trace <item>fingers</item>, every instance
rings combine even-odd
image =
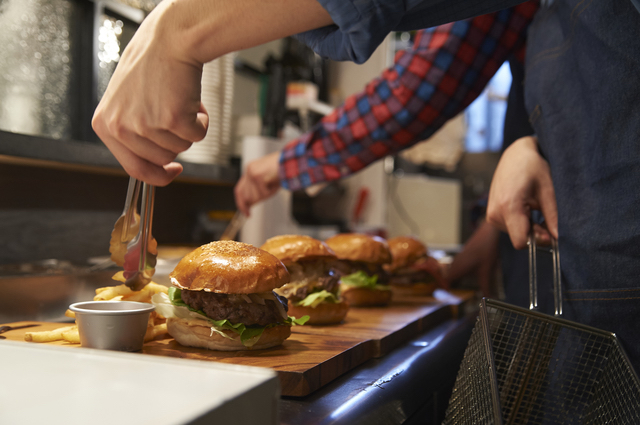
[[[234,189],[234,194],[237,208],[248,217],[250,216],[250,208],[257,203],[270,197],[277,192],[279,185],[267,184],[259,179],[258,179],[247,174],[243,175]]]
[[[539,153],[537,149],[537,140],[533,137],[525,137],[513,143],[510,147],[506,149],[495,171],[490,190],[489,203],[487,210],[487,220],[496,227],[509,233],[512,242],[515,248],[520,249],[525,248],[530,230],[530,215],[532,210],[542,210],[551,237],[558,238],[557,207],[549,165]]]
[[[157,186],[166,186],[178,175],[182,172],[182,166],[174,161],[178,154],[188,149],[194,143],[175,133],[182,131],[183,135],[196,139],[202,135],[206,134],[206,126],[208,122],[206,111],[199,113],[193,125],[173,126],[175,132],[164,129],[138,126],[115,119],[109,120],[104,118],[102,110],[98,107],[92,121],[95,132],[114,155],[128,174],[138,179]],[[187,130],[190,126],[192,131]]]
[[[249,216],[249,210],[253,205],[274,195],[278,190],[280,186],[280,181],[278,177],[278,172],[280,152],[275,152],[253,161],[248,164],[243,175],[234,189],[234,193],[237,207],[244,215]]]
[[[209,117],[204,105],[200,101],[200,110],[194,115],[189,115],[187,120],[185,117],[175,117],[175,119],[166,123],[166,131],[185,141],[196,142],[202,140],[206,135],[209,123]]]
[[[546,227],[553,238],[558,239],[559,235],[558,230],[558,214],[555,193],[551,179],[550,174],[545,176],[540,184],[540,187],[538,191],[539,207],[545,219]]]
[[[539,224],[534,224],[534,228],[533,231],[537,246],[550,246],[551,244],[552,237],[548,230],[544,227]]]
[[[521,207],[521,205],[514,205],[505,217],[505,223],[506,229],[509,235],[514,248],[518,249],[522,249],[526,248],[530,229],[530,215],[529,210]]]
[[[174,162],[170,162],[166,164],[155,164],[145,160],[136,155],[122,144],[113,138],[107,136],[102,139],[108,148],[120,163],[126,172],[131,176],[147,183],[157,186],[166,186],[182,172],[182,165]]]

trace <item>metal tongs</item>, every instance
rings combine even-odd
[[[246,216],[239,211],[236,212],[227,226],[224,231],[220,238],[221,241],[234,240],[240,230],[246,221]]]
[[[125,205],[122,215],[116,222],[112,233],[110,246],[111,258],[116,264],[124,267],[125,284],[134,291],[139,291],[150,282],[155,270],[157,254],[157,243],[151,233],[155,191],[155,187],[131,177],[129,183]],[[141,184],[142,190],[141,212],[138,216],[137,209]]]

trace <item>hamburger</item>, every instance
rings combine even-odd
[[[334,236],[324,242],[333,250],[340,261],[338,267],[341,274],[340,283],[341,287],[340,293],[350,306],[380,306],[388,304],[391,300],[392,294],[390,287],[386,285],[386,277],[382,266],[392,261],[387,242],[383,238],[355,233],[347,233]]]
[[[428,255],[428,251],[426,245],[416,238],[409,236],[401,236],[392,238],[387,241],[392,255],[392,262],[383,266],[388,275],[389,283],[395,293],[399,295],[417,295],[428,296],[432,295],[437,286],[442,284],[443,279],[440,269],[438,261],[434,258]]]
[[[339,296],[339,276],[334,269],[336,257],[332,250],[323,242],[308,236],[298,235],[283,235],[268,239],[260,248],[272,254],[284,263],[290,274],[291,278],[289,282],[274,290],[278,294],[284,296],[288,299],[289,313],[297,317],[304,316],[309,316],[308,324],[323,325],[340,323],[345,317],[349,308],[348,304]]]
[[[172,285],[167,294],[157,294],[152,300],[159,314],[167,318],[167,332],[179,343],[185,346],[206,348],[213,350],[230,351],[267,348],[279,345],[290,336],[292,324],[304,324],[305,318],[298,320],[287,315],[287,299],[276,294],[273,290],[289,282],[290,275],[282,262],[267,252],[251,245],[233,241],[219,241],[204,245],[187,254],[178,264],[170,275]]]

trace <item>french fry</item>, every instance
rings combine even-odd
[[[113,278],[111,279],[122,282],[124,283],[126,280],[124,277],[124,271],[119,271],[111,277]]]
[[[163,285],[158,284],[152,281],[148,284],[147,284],[145,288],[149,288],[153,293],[154,294],[162,292],[164,293],[168,293],[168,287]]]
[[[167,327],[166,323],[148,327],[144,338],[144,342],[147,342],[167,333]]]
[[[80,340],[78,328],[77,326],[73,326],[68,330],[63,332],[62,335],[62,339],[63,339],[68,342],[73,343],[79,344]]]
[[[94,296],[94,301],[113,300],[115,297],[128,295],[133,293],[133,291],[125,285],[123,284],[121,285],[103,288],[99,288],[96,291],[96,296]],[[97,291],[100,290],[100,292]]]
[[[157,325],[162,323],[166,323],[166,318],[163,317],[156,312],[154,311],[152,311],[150,315],[150,323],[153,325]]]
[[[75,328],[77,331],[77,326],[73,326],[63,327],[50,331],[26,332],[25,335],[25,341],[36,342],[40,343],[49,342],[55,341],[63,339],[63,333],[71,330]]]
[[[129,301],[144,302],[150,302],[151,297],[153,293],[145,287],[140,291],[133,292],[129,294],[125,295],[123,295],[123,300]]]
[[[75,320],[75,312],[71,311],[72,310],[67,309],[65,313],[65,316],[70,318],[74,318]]]
[[[115,286],[98,288],[96,291],[95,301],[102,300],[113,300],[122,295],[122,300],[145,302],[150,302],[152,296],[157,293],[162,292],[167,293],[168,289],[166,286],[158,284],[154,282],[150,282],[140,291],[133,291],[124,284]],[[111,279],[121,282],[125,282],[123,271],[118,271]]]

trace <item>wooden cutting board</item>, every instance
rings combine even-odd
[[[269,349],[234,352],[220,352],[181,346],[169,337],[145,343],[141,354],[164,356],[272,368],[277,372],[281,381],[281,393],[286,396],[305,396],[320,388],[348,371],[372,358],[382,356],[399,345],[453,316],[459,304],[455,302],[442,302],[429,297],[418,299],[396,299],[390,306],[375,308],[351,308],[343,324],[331,326],[294,326],[291,337],[280,346]],[[15,326],[31,323],[39,323],[38,327],[9,331],[3,334],[7,340],[24,341],[24,334],[28,331],[50,330],[69,325],[68,323],[20,322],[8,324]],[[80,345],[57,341],[48,344],[76,347]]]
[[[422,332],[452,317],[453,313],[450,305],[438,302],[434,298],[426,298],[419,302],[414,299],[395,299],[390,306],[383,307],[351,308],[342,324],[329,326],[315,326],[307,325],[292,328],[295,334],[307,334],[319,337],[347,338],[371,344],[372,357],[381,357],[401,344],[413,338]]]

